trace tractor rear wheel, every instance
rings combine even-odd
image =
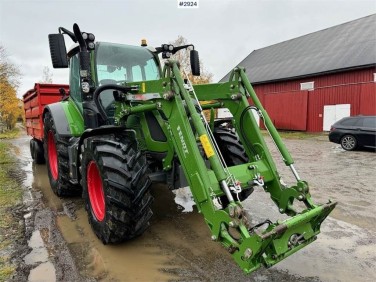
[[[224,159],[228,167],[229,166],[234,166],[250,162],[247,155],[241,143],[238,136],[234,131],[234,129],[227,128],[220,125],[216,127],[215,126],[213,134],[216,141]],[[253,192],[253,188],[242,190],[239,194],[239,200],[243,201]],[[222,196],[220,198],[223,208],[227,206],[229,202],[226,196]],[[232,193],[235,200],[237,200],[236,194]]]
[[[62,137],[57,133],[53,118],[49,112],[46,112],[44,119],[44,153],[47,166],[48,174],[51,187],[54,193],[58,196],[66,196],[77,195],[81,193],[81,188],[77,185],[70,182],[69,177],[69,167],[68,146],[68,142],[67,138]]]
[[[149,192],[151,182],[147,175],[148,169],[148,165],[146,157],[142,152],[138,150],[136,141],[121,135],[110,135],[103,137],[90,137],[84,141],[82,149],[82,160],[81,165],[83,196],[90,223],[94,232],[97,236],[104,244],[113,243],[117,243],[131,239],[143,233],[149,226],[149,221],[152,215],[151,204],[153,199]]]

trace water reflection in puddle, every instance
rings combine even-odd
[[[50,262],[44,262],[39,265],[35,268],[31,270],[28,278],[28,282],[55,282],[56,280],[55,269],[54,265]]]
[[[34,231],[30,239],[28,244],[32,249],[32,250],[29,254],[25,256],[24,260],[26,264],[31,265],[35,264],[36,263],[46,262],[48,259],[48,254],[47,250],[44,245],[44,243],[39,230],[35,230],[37,231]]]

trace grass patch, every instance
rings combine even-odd
[[[11,208],[22,201],[22,189],[16,179],[12,178],[10,172],[16,170],[14,156],[12,156],[11,144],[0,141],[0,252],[11,254],[11,250],[9,250],[12,240],[16,239],[21,232],[18,220],[10,213]],[[0,282],[9,279],[9,278],[15,270],[14,266],[10,263],[10,258],[3,256],[0,260]]]
[[[19,185],[15,180],[10,178],[7,174],[7,171],[4,171],[1,167],[5,165],[1,164],[0,163],[0,210],[4,209],[5,208],[10,207],[16,204],[21,200],[22,196],[22,191],[19,186]]]
[[[17,127],[16,127],[11,130],[6,131],[2,133],[0,133],[0,139],[11,139],[15,138],[19,135],[20,131],[21,130]]]
[[[0,260],[0,282],[6,281],[10,276],[14,273],[15,269],[13,266],[9,266],[5,261],[3,265],[2,260],[4,259]]]
[[[283,132],[279,132],[281,136],[282,137],[288,139],[308,139],[316,137],[323,136],[323,134],[321,133],[311,133],[296,131],[290,132],[292,131],[281,131]]]
[[[7,208],[14,205],[22,199],[22,190],[19,184],[15,179],[10,176],[10,171],[16,169],[13,164],[15,163],[14,158],[11,153],[11,144],[5,143],[0,141],[0,210]]]
[[[327,135],[327,134],[319,132],[320,133],[310,133],[299,131],[283,131],[279,130],[278,132],[281,137],[287,139],[308,139],[323,136]],[[262,134],[265,136],[269,136],[268,132],[266,130],[262,130]]]

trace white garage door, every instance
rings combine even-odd
[[[337,121],[345,117],[351,116],[350,115],[350,104],[339,104],[337,105],[325,105],[324,107],[323,128],[324,131],[329,131],[331,126],[332,125]]]

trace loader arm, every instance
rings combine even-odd
[[[239,68],[234,69],[229,82],[206,85],[199,85],[187,90],[175,61],[170,60],[165,63],[164,77],[157,81],[134,83],[129,85],[138,85],[140,90],[138,94],[127,99],[136,99],[131,103],[118,103],[116,111],[116,124],[123,124],[130,115],[156,111],[163,115],[163,119],[159,120],[162,128],[167,134],[169,152],[163,162],[163,170],[169,171],[173,154],[177,155],[193,195],[198,210],[203,216],[210,230],[212,239],[221,243],[230,253],[246,274],[258,269],[262,265],[269,267],[273,265],[314,241],[319,233],[321,223],[335,207],[336,203],[317,205],[311,200],[307,182],[301,180],[293,165],[293,160],[263,107],[257,97],[243,69]],[[196,96],[200,101],[215,100],[212,104],[206,105],[205,108],[215,108],[224,107],[229,109],[233,116],[233,125],[238,133],[250,162],[227,168],[216,145],[209,126],[203,118],[202,109],[195,102]],[[233,196],[243,189],[249,189],[253,187],[270,193],[270,197],[281,212],[291,217],[275,223],[268,221],[253,225],[239,200]],[[248,98],[253,102],[254,108],[259,114],[280,152],[286,165],[290,167],[297,181],[295,186],[286,187],[281,184],[279,174],[258,126],[250,110]],[[215,199],[225,196],[229,203],[226,208],[220,209],[214,203]],[[295,200],[304,202],[306,209],[298,213],[293,206]],[[148,151],[154,144],[146,141],[144,145]],[[199,149],[198,142],[203,146],[204,157]],[[233,236],[231,230],[236,232],[240,236]]]

